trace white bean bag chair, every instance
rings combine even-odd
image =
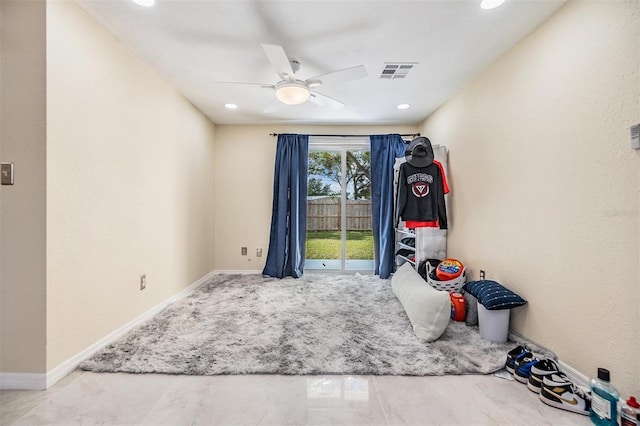
[[[450,320],[451,312],[450,294],[446,291],[439,291],[430,286],[409,263],[405,263],[394,273],[391,279],[392,291],[402,305],[413,327],[414,332],[419,339],[429,342],[436,340],[443,334]]]

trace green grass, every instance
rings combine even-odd
[[[340,259],[341,236],[339,231],[307,231],[306,254],[306,259]],[[354,260],[373,260],[373,240],[372,231],[348,231],[346,245],[347,255],[347,259]]]

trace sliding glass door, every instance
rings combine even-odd
[[[372,272],[374,255],[371,218],[370,152],[368,139],[346,140],[341,139],[337,141],[310,141],[308,186],[307,225],[307,237],[305,270],[323,270]]]

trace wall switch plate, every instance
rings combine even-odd
[[[241,250],[241,255],[246,256],[248,252],[247,251],[247,247],[242,247]]]
[[[1,163],[1,170],[0,168],[1,176],[1,184],[4,185],[14,185],[14,164],[12,163],[3,163],[5,162]]]
[[[631,139],[631,148],[634,149],[640,149],[640,124],[635,124],[637,125],[633,125],[630,127]]]
[[[257,248],[256,251],[256,255],[257,257],[261,257],[262,255],[262,248]]]
[[[146,287],[146,274],[145,276],[144,274],[140,276],[140,290],[144,290]]]

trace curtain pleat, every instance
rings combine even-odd
[[[278,136],[274,177],[273,203],[269,247],[265,265],[262,275],[280,278],[287,276],[298,278],[302,276],[305,256],[307,201],[308,135],[282,134]]]
[[[386,280],[394,270],[395,258],[395,241],[393,220],[394,216],[394,207],[393,168],[396,158],[404,156],[406,146],[400,134],[390,134],[386,135],[370,135],[371,163],[372,221],[375,259],[374,264],[374,273]]]

